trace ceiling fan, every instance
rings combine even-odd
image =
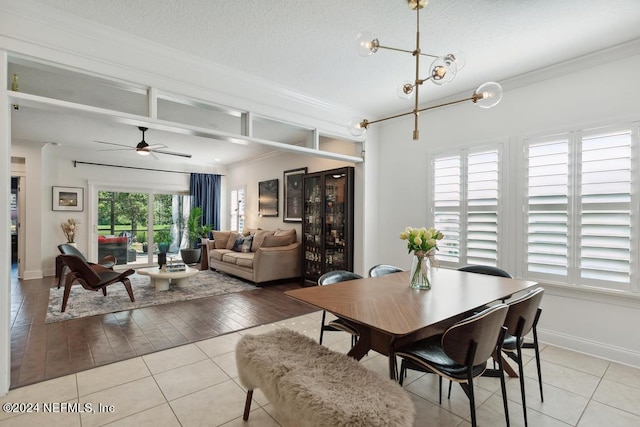
[[[193,155],[163,150],[163,149],[168,147],[162,144],[149,145],[145,140],[144,134],[149,129],[145,127],[137,127],[142,133],[142,140],[134,147],[126,145],[101,141],[94,141],[98,143],[118,146],[127,148],[103,150],[98,151],[109,151],[132,150],[141,155],[150,155],[156,159],[159,158],[153,153],[158,153],[163,154],[191,158]]]

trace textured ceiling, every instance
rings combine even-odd
[[[170,1],[144,0],[31,0],[45,11],[51,8],[162,45],[167,46],[268,81],[302,95],[363,112],[371,119],[411,109],[411,105],[395,96],[399,82],[413,80],[414,60],[410,54],[383,50],[367,58],[359,57],[355,50],[355,38],[360,31],[372,31],[384,45],[410,50],[415,47],[416,13],[410,11],[405,0],[192,0]],[[484,81],[502,81],[632,40],[640,39],[640,0],[520,0],[431,0],[420,16],[422,51],[439,55],[457,51],[465,52],[467,64],[450,85],[437,86],[426,83],[421,93],[421,103],[462,93],[468,95]],[[138,141],[138,131],[134,127],[115,131],[111,136],[107,127],[99,133],[90,131],[101,128],[99,123],[89,123],[74,135],[64,135],[67,141],[82,140]],[[14,134],[33,141],[39,138],[28,125],[29,120],[25,118],[14,121]],[[251,154],[225,146],[239,155],[224,157],[222,163],[234,162]],[[426,57],[421,66],[425,76],[430,62]],[[161,141],[175,151],[185,151],[172,147],[170,139]],[[256,147],[255,156],[264,151],[266,147]]]
[[[415,13],[409,10],[405,0],[185,0],[179,1],[133,0],[35,0],[41,3],[90,20],[256,75],[307,95],[374,114],[385,114],[405,107],[395,94],[398,82],[413,79],[413,59],[410,54],[382,51],[368,58],[359,58],[354,49],[356,33],[366,30],[375,32],[382,44],[412,50],[415,43]],[[462,51],[467,55],[467,66],[450,85],[441,87],[430,86],[423,93],[426,99],[472,90],[484,81],[498,81],[640,37],[640,0],[546,0],[524,1],[503,0],[483,1],[455,0],[431,0],[421,14],[421,45],[424,52],[439,54]],[[422,66],[426,73],[428,61]]]

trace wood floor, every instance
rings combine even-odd
[[[47,324],[44,323],[49,297],[49,288],[57,285],[54,277],[47,277],[42,279],[23,281],[17,279],[14,270],[12,276],[11,333],[11,389],[185,344],[252,327],[316,311],[313,307],[284,296],[283,291],[300,287],[299,282],[280,283],[255,290],[223,295],[176,303]]]

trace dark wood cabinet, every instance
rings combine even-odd
[[[340,270],[353,271],[353,220],[354,190],[354,167],[345,167],[304,175],[304,211],[302,228],[303,250],[304,254],[303,271],[304,286],[310,286],[317,285],[317,279],[323,274],[329,271]]]

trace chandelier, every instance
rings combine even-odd
[[[443,85],[452,81],[465,64],[465,56],[460,52],[450,53],[443,56],[438,56],[421,52],[420,46],[420,24],[419,11],[427,5],[428,0],[408,0],[409,8],[416,11],[416,44],[414,50],[407,50],[381,45],[378,39],[370,33],[365,32],[358,35],[357,40],[357,50],[360,56],[369,56],[381,49],[391,50],[408,53],[415,57],[415,80],[402,82],[398,88],[398,95],[405,100],[414,97],[414,107],[412,111],[375,120],[371,120],[357,118],[352,120],[349,125],[349,131],[354,136],[364,135],[371,124],[409,115],[414,115],[414,123],[413,140],[419,140],[419,113],[433,109],[469,101],[482,108],[490,108],[499,103],[502,98],[502,88],[498,83],[488,82],[479,86],[470,97],[433,106],[423,108],[419,108],[419,90],[424,82],[429,81],[437,85]],[[420,76],[420,57],[434,58],[429,68],[429,74],[424,77]]]

